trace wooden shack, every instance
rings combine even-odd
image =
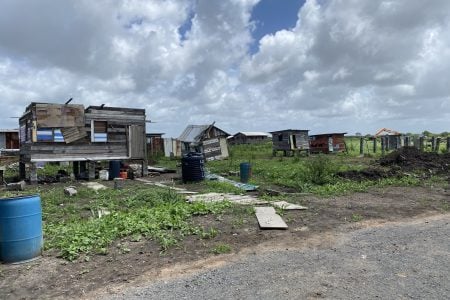
[[[229,143],[232,144],[236,145],[241,144],[254,144],[267,142],[269,140],[270,134],[263,132],[239,132],[234,135],[228,139]]]
[[[310,152],[313,153],[325,153],[325,154],[342,152],[346,150],[345,140],[344,135],[347,133],[326,133],[323,134],[310,135]]]
[[[83,105],[73,104],[39,103],[33,102],[26,109],[23,115],[19,120],[20,130],[20,147],[21,177],[25,177],[24,164],[30,164],[30,178],[32,182],[37,180],[35,163],[40,162],[73,162],[75,176],[86,169],[86,162],[89,162],[89,178],[93,179],[95,175],[95,161],[126,160],[140,161],[143,166],[143,175],[147,174],[146,137],[145,132],[146,117],[144,109],[97,106],[90,106],[85,109]]]
[[[154,157],[162,155],[164,155],[164,141],[163,137],[164,133],[148,133],[146,134],[147,144],[147,153],[149,157]]]
[[[19,150],[19,130],[17,129],[0,129],[0,156],[6,156],[11,155],[18,154]]]
[[[196,152],[203,153],[206,160],[215,160],[227,158],[229,157],[228,150],[227,137],[230,136],[227,132],[213,125],[188,125],[178,139],[181,144],[181,151],[183,155],[189,152]]]
[[[284,130],[269,132],[272,134],[273,150],[274,157],[278,151],[283,151],[284,155],[304,152],[308,154],[310,149],[309,142],[308,130],[288,129]]]

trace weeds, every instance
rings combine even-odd
[[[231,252],[232,249],[230,245],[222,243],[219,243],[210,250],[210,252],[216,254],[216,255],[221,254],[223,254]]]

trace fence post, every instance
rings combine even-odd
[[[385,140],[383,136],[381,138],[381,150],[383,157],[385,154],[385,146],[386,148],[385,144]]]
[[[435,152],[436,140],[436,139],[433,135],[431,142],[431,152]]]
[[[373,139],[373,152],[376,153],[377,149],[377,139],[375,136]]]
[[[419,149],[422,153],[424,150],[424,146],[425,138],[424,136],[420,136],[419,139]]]
[[[437,139],[436,137],[435,148],[436,146],[435,151],[437,153],[439,153],[440,147],[441,138],[439,136]]]
[[[446,145],[447,153],[450,153],[450,137],[447,137],[447,141]]]
[[[360,140],[360,155],[363,155],[364,138],[361,137]]]
[[[409,136],[405,136],[404,139],[405,143],[404,141],[404,146],[408,147],[409,145],[410,147],[410,137]]]

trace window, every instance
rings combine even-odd
[[[91,124],[91,141],[94,142],[107,142],[107,122],[105,121],[95,121],[93,120]]]
[[[38,128],[37,131],[37,142],[64,142],[64,139],[61,132],[61,129],[57,128]]]
[[[278,136],[278,141],[283,141],[283,136],[284,135],[280,134]]]

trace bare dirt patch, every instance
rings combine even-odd
[[[85,298],[100,290],[114,292],[115,289],[132,284],[137,284],[144,273],[146,281],[156,279],[162,276],[172,276],[188,272],[189,268],[178,267],[200,261],[207,262],[198,264],[197,268],[224,263],[239,253],[256,249],[269,249],[273,247],[295,247],[309,239],[312,246],[319,247],[328,241],[341,230],[352,230],[358,227],[388,221],[396,221],[425,214],[438,214],[447,213],[450,209],[450,193],[442,188],[422,187],[390,187],[341,197],[321,198],[313,196],[292,195],[288,201],[308,206],[310,210],[285,212],[282,216],[289,226],[289,230],[275,231],[263,231],[259,229],[254,215],[245,208],[235,208],[222,215],[194,217],[192,222],[208,228],[215,228],[218,232],[217,236],[205,240],[197,236],[187,237],[177,246],[161,254],[159,245],[152,241],[131,242],[128,238],[116,241],[107,255],[82,256],[76,262],[68,262],[57,257],[57,253],[46,251],[43,257],[33,262],[19,265],[0,265],[0,299],[55,298]],[[230,245],[232,254],[223,256],[215,256],[211,250],[218,243]]]

